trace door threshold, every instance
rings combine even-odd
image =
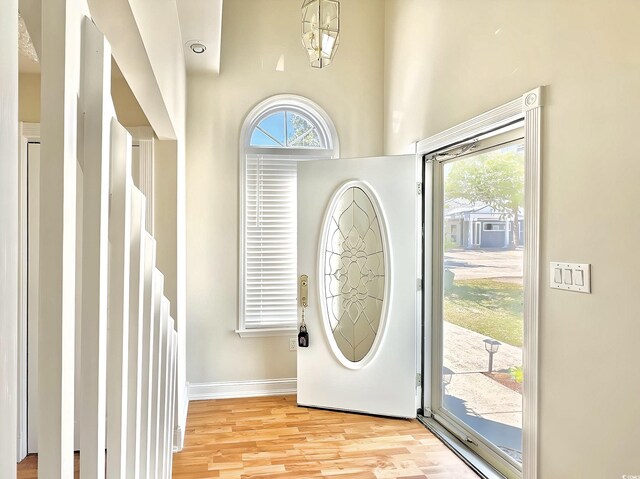
[[[416,419],[421,423],[439,439],[453,452],[469,466],[480,477],[486,479],[506,479],[506,477],[499,472],[485,460],[473,451],[455,436],[448,431],[439,423],[435,419],[418,415]]]
[[[394,416],[372,413],[364,411],[352,410],[348,409],[336,408],[306,404],[301,403],[297,402],[297,406],[300,407],[313,409],[320,410],[344,413],[361,415],[375,417],[388,419],[403,420],[412,420],[418,417],[414,417]]]

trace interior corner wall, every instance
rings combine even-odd
[[[17,441],[17,396],[18,292],[18,240],[19,236],[18,219],[18,66],[17,19],[18,5],[17,0],[11,0],[0,3],[0,385],[0,451],[0,476],[9,479],[16,477]]]
[[[637,439],[640,428],[638,357],[640,330],[637,301],[640,279],[637,273],[640,226],[633,208],[640,203],[640,164],[635,146],[640,106],[640,59],[636,46],[640,44],[640,3],[632,0],[511,1],[387,0],[385,39],[385,149],[388,155],[408,151],[411,144],[510,100],[539,85],[548,85],[543,109],[541,245],[539,479],[578,477],[586,479],[640,474]],[[547,284],[550,261],[592,263],[592,295],[551,290]]]
[[[239,213],[238,207],[239,135],[244,118],[256,104],[272,95],[286,93],[302,95],[314,101],[326,110],[336,125],[343,157],[378,155],[382,153],[383,115],[383,56],[384,4],[382,0],[351,0],[342,3],[341,42],[333,64],[321,70],[311,68],[300,39],[300,2],[296,0],[234,0],[223,4],[222,62],[220,75],[198,75],[188,77],[186,162],[187,190],[187,380],[194,383],[290,378],[296,377],[296,353],[289,351],[288,337],[240,338],[234,331],[238,326],[238,273]],[[285,71],[275,70],[281,58]]]

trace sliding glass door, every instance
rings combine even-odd
[[[522,468],[523,293],[524,225],[525,166],[522,128],[512,127],[508,131],[433,155],[433,273],[432,414],[443,425],[502,472],[517,476]]]

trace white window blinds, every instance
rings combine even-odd
[[[245,174],[245,223],[244,248],[245,252],[244,273],[245,282],[244,299],[244,324],[246,329],[289,327],[295,327],[297,320],[297,291],[296,287],[297,267],[296,244],[297,204],[297,161],[280,159],[269,156],[255,155],[247,155]]]

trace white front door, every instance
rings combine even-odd
[[[406,418],[416,416],[416,381],[419,313],[417,280],[420,276],[419,229],[421,214],[417,189],[419,163],[414,155],[406,156],[299,162],[298,170],[298,275],[307,275],[309,300],[305,318],[310,346],[298,349],[297,375],[298,401],[300,405]]]

